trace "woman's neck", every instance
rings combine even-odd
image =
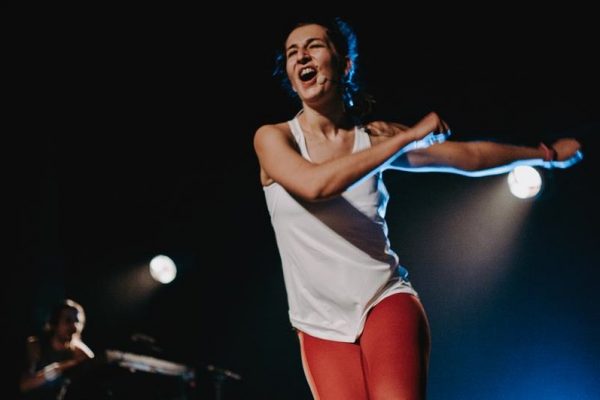
[[[303,112],[298,118],[304,128],[314,134],[323,135],[329,138],[336,136],[338,132],[352,128],[352,121],[345,112],[344,107],[333,107],[328,110],[318,110],[304,104]]]

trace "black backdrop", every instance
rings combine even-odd
[[[15,12],[9,35],[10,97],[11,137],[17,138],[18,160],[6,169],[14,181],[15,212],[9,211],[9,221],[16,221],[17,257],[3,291],[8,302],[9,339],[17,344],[40,327],[50,304],[66,295],[85,305],[89,320],[83,337],[98,353],[110,348],[127,349],[131,334],[141,332],[155,338],[162,349],[161,357],[198,368],[198,398],[212,398],[212,380],[205,368],[210,363],[242,374],[242,382],[226,382],[224,398],[306,399],[310,396],[302,375],[296,340],[290,328],[279,260],[258,178],[258,168],[252,147],[252,134],[261,124],[289,119],[298,109],[271,77],[273,58],[289,16],[259,17],[174,10],[72,10],[68,13]],[[596,39],[586,13],[555,10],[544,18],[501,9],[477,10],[478,18],[404,9],[401,13],[353,11],[344,14],[357,30],[364,83],[377,100],[375,116],[411,124],[431,110],[439,112],[452,127],[456,140],[485,139],[533,145],[562,136],[576,136],[584,143],[586,159],[570,170],[545,172],[546,190],[538,200],[520,203],[504,193],[491,196],[505,177],[474,179],[440,174],[391,174],[385,178],[392,198],[388,213],[392,244],[407,267],[429,313],[433,336],[430,399],[531,397],[540,393],[577,393],[583,400],[598,395],[599,322],[596,266],[598,198],[591,190],[598,184],[598,67],[591,61]],[[170,255],[180,267],[173,284],[148,290],[140,267],[158,252]],[[506,220],[515,221],[510,240],[492,227]]]

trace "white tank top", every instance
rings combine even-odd
[[[389,197],[380,172],[337,197],[319,202],[309,202],[293,197],[277,182],[264,187],[267,205],[281,258],[289,308],[289,315],[292,326],[315,337],[344,342],[353,342],[360,336],[369,309],[389,295],[402,292],[417,294],[407,280],[408,272],[399,265],[397,256],[390,248],[387,225],[384,218]],[[288,122],[303,157],[311,162],[304,136],[297,118]],[[370,147],[369,135],[361,128],[356,126],[353,153]]]

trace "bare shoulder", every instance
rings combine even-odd
[[[369,134],[371,142],[375,144],[382,142],[404,132],[408,131],[411,128],[408,126],[397,122],[385,121],[372,121],[365,125],[365,131]]]
[[[266,138],[274,136],[287,136],[291,135],[291,131],[286,121],[281,123],[273,124],[266,124],[259,127],[255,133],[255,140],[263,140]]]
[[[26,347],[27,355],[30,360],[36,360],[40,358],[41,354],[41,345],[39,337],[35,336],[29,336],[26,341]]]
[[[295,142],[290,128],[286,121],[282,123],[264,125],[258,128],[254,136],[254,146],[256,151],[264,150],[274,148],[273,146],[285,145],[289,145],[295,148]]]
[[[267,186],[274,182],[267,173],[264,167],[265,159],[277,154],[282,154],[286,147],[293,148],[298,151],[290,128],[286,121],[282,123],[264,125],[258,128],[254,136],[254,146],[258,159],[260,167],[260,178],[263,186]]]
[[[38,346],[40,345],[40,341],[39,337],[35,336],[28,336],[26,340],[27,346]]]

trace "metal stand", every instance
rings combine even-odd
[[[223,400],[223,386],[224,382],[228,379],[239,380],[243,378],[238,374],[229,370],[216,367],[213,365],[209,365],[205,368],[212,373],[215,392],[215,400]]]

